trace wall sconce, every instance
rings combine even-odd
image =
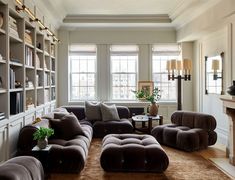
[[[24,11],[29,16],[32,21],[37,22],[40,28],[40,30],[46,30],[49,37],[50,36],[52,37],[54,41],[60,42],[60,41],[50,29],[43,24],[41,20],[39,20],[29,8],[25,6],[24,1],[22,2],[19,0],[15,0],[17,4],[18,4],[22,7],[21,8],[17,6],[16,5],[16,10],[17,12]]]
[[[168,60],[167,62],[167,66],[166,68],[168,72],[168,80],[173,80],[173,82],[176,78],[178,80],[177,89],[178,87],[177,96],[177,110],[182,110],[182,106],[181,89],[181,80],[183,79],[186,81],[190,81],[191,79],[192,65],[192,61],[188,59],[183,59],[183,61],[179,60],[178,60],[172,59],[174,60]]]
[[[220,64],[219,60],[215,59],[213,60],[212,61],[212,69],[214,72],[213,76],[213,80],[217,80],[218,78],[222,78],[222,76],[218,77],[218,73],[217,72],[220,68]]]

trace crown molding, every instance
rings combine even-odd
[[[64,23],[171,23],[171,20],[167,14],[149,15],[144,15],[146,14],[141,15],[137,14],[129,15],[109,15],[95,14],[89,15],[67,15],[63,20]]]

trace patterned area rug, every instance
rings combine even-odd
[[[226,180],[231,179],[210,162],[199,155],[195,153],[189,153],[163,146],[169,158],[170,163],[167,170],[163,173],[158,174],[156,173],[108,173],[103,170],[100,165],[99,161],[101,150],[101,139],[93,139],[90,147],[89,152],[88,158],[84,170],[79,174],[51,174],[50,179],[57,180],[79,180],[77,179],[86,180],[133,180],[131,179],[138,180],[144,179],[149,180],[156,179],[163,180],[167,179],[182,180]]]

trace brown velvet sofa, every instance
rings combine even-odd
[[[216,121],[214,117],[208,114],[192,112],[181,111],[177,111],[172,114],[171,119],[172,124],[168,124],[159,126],[157,126],[153,129],[151,133],[156,139],[159,143],[180,149],[188,152],[207,148],[209,146],[215,144],[217,139],[217,135],[215,131],[216,125]]]
[[[86,159],[88,155],[88,151],[92,137],[93,131],[91,126],[86,124],[86,122],[80,122],[84,135],[77,135],[70,139],[66,140],[54,135],[48,139],[48,144],[52,146],[49,152],[48,157],[47,171],[50,172],[76,173],[79,173],[84,167]],[[31,150],[37,143],[33,138],[33,134],[37,129],[39,127],[50,127],[49,120],[45,118],[41,121],[35,124],[31,124],[26,126],[22,128],[19,134],[18,145],[18,149],[17,156],[26,155],[33,155]]]
[[[133,133],[133,127],[131,123],[128,119],[130,117],[130,113],[128,108],[124,106],[117,106],[117,110],[120,118],[122,120],[116,121],[112,121],[92,120],[90,121],[86,120],[85,111],[85,107],[83,106],[63,106],[63,108],[66,108],[68,112],[72,112],[76,115],[79,120],[81,120],[86,123],[91,125],[93,129],[93,137],[97,138],[101,138],[108,134],[116,134]]]
[[[44,178],[44,173],[43,168],[40,162],[36,158],[29,156],[22,156],[20,157],[16,157],[9,160],[0,165],[0,179],[3,180],[43,180]]]

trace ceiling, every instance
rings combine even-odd
[[[46,6],[54,15],[57,19],[60,24],[60,27],[99,27],[103,26],[116,27],[130,27],[134,26],[143,27],[171,27],[178,28],[182,26],[186,23],[190,21],[197,16],[204,12],[210,7],[214,5],[221,0],[41,0]]]

